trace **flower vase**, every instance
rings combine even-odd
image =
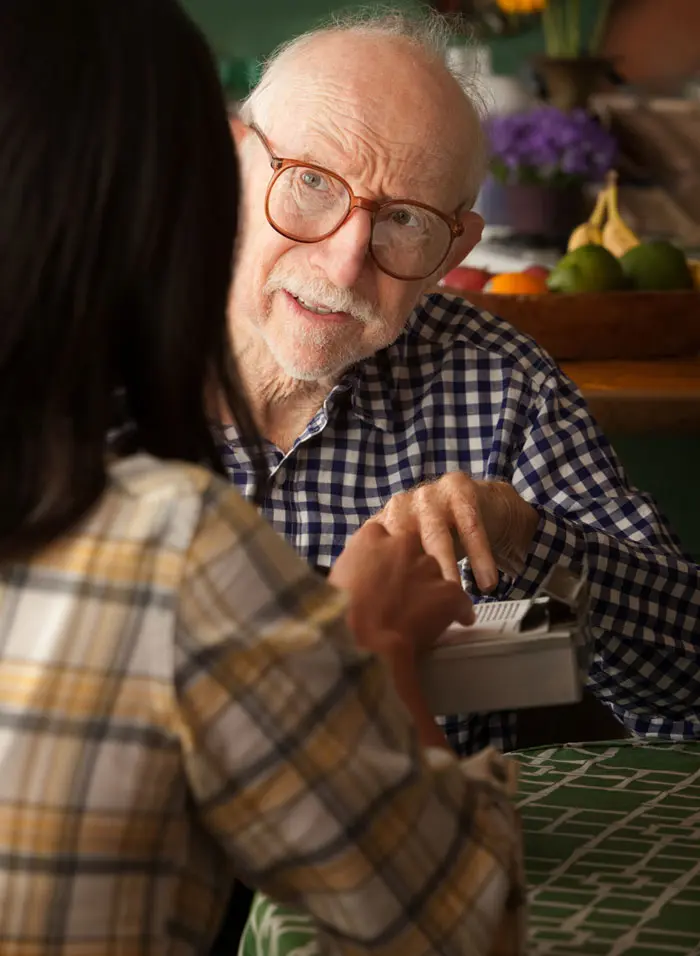
[[[609,58],[592,56],[570,57],[553,57],[543,55],[533,58],[534,71],[544,98],[548,103],[565,111],[587,107],[592,95],[602,91],[619,80],[614,67],[614,61]]]
[[[574,228],[588,217],[589,203],[582,186],[568,186],[562,187],[538,184],[513,183],[508,185],[488,176],[480,193],[477,208],[487,225],[507,227],[513,234],[558,246],[563,245]]]

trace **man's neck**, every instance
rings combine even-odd
[[[246,382],[250,405],[260,433],[285,453],[289,451],[294,443],[321,407],[331,387],[314,382],[305,382],[279,375],[272,379],[263,381],[256,374],[254,383]]]
[[[312,382],[296,379],[284,374],[276,363],[262,340],[256,336],[241,346],[240,336],[236,353],[237,369],[245,387],[249,404],[256,424],[261,434],[285,453],[289,450],[319,409],[335,383],[329,380]]]

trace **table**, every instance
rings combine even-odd
[[[700,743],[675,744],[620,740],[600,743],[542,747],[516,753],[521,765],[520,796],[530,897],[529,956],[700,956]],[[317,956],[311,926],[303,916],[263,898],[257,898],[242,947],[242,956]]]
[[[630,740],[609,743],[544,748],[518,753],[522,767],[520,797],[525,836],[525,853],[531,900],[529,955],[543,956],[700,956],[700,744],[641,744]]]

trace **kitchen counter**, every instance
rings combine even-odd
[[[593,413],[604,431],[632,434],[649,433],[669,433],[700,436],[700,357],[684,359],[671,359],[647,361],[574,361],[560,363],[563,369],[581,389]]]

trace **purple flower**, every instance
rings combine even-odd
[[[582,109],[567,113],[546,105],[524,113],[492,118],[486,124],[491,149],[492,169],[497,176],[509,182],[549,182],[563,184],[569,182],[600,181],[616,161],[617,145],[611,134],[592,116]]]

